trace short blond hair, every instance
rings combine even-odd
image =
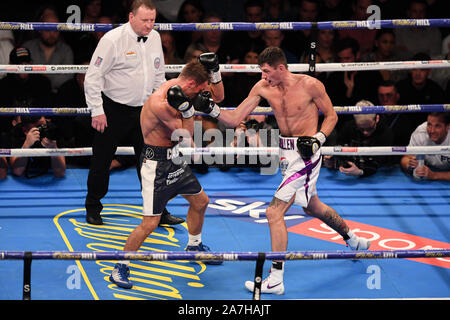
[[[365,121],[374,120],[375,122],[377,114],[353,114],[353,116],[357,124],[360,123],[367,122]],[[367,100],[361,100],[356,103],[357,108],[358,107],[373,106],[375,105],[371,102]]]

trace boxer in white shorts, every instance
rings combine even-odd
[[[275,194],[275,197],[287,203],[295,194],[294,204],[306,208],[312,196],[316,195],[316,184],[321,166],[322,156],[321,158],[320,150],[314,154],[311,158],[303,159],[300,155],[297,146],[298,137],[286,137],[280,136],[279,140],[280,156],[281,161],[280,163],[283,179]]]
[[[355,235],[336,211],[319,200],[316,190],[316,182],[319,174],[321,158],[319,149],[336,125],[338,117],[322,83],[313,77],[301,74],[294,74],[289,71],[285,56],[282,50],[277,47],[268,47],[259,54],[258,61],[262,74],[262,79],[255,84],[246,99],[234,110],[222,110],[218,119],[231,127],[235,127],[258,106],[263,98],[270,104],[281,134],[280,145],[281,158],[289,163],[283,180],[266,210],[266,214],[270,230],[272,252],[287,252],[288,233],[284,218],[286,212],[293,203],[300,205],[306,213],[321,220],[341,235],[351,249],[356,250],[367,250],[371,244],[368,240]],[[269,277],[262,282],[261,293],[284,294],[283,278],[284,268],[284,261],[273,261]],[[318,132],[319,109],[323,113],[324,119]],[[253,281],[248,281],[244,284],[248,290],[253,291],[254,285]]]

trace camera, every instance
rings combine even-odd
[[[254,119],[251,119],[245,122],[245,126],[247,130],[252,129],[256,131],[258,131],[263,127],[264,123],[261,123],[259,122]]]
[[[57,131],[57,127],[53,124],[50,122],[46,124],[43,124],[37,127],[39,131],[40,136],[40,140],[44,139],[42,138],[47,138],[50,140],[56,140],[58,136]]]
[[[355,156],[336,156],[332,158],[334,159],[333,168],[337,170],[341,167],[346,168],[350,168],[350,164],[348,164],[349,161],[354,163],[356,166],[360,168],[361,164],[361,157]]]

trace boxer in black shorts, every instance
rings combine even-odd
[[[189,240],[185,251],[209,251],[209,248],[202,243],[202,230],[205,212],[209,202],[208,197],[186,163],[179,160],[174,161],[172,154],[176,153],[176,143],[172,139],[173,133],[179,133],[188,140],[192,141],[194,125],[193,116],[195,112],[194,105],[203,99],[204,90],[208,88],[209,70],[201,61],[192,61],[185,65],[178,78],[167,81],[154,92],[145,103],[141,111],[140,122],[145,145],[141,153],[140,157],[143,204],[143,218],[141,224],[128,236],[124,251],[138,251],[143,242],[158,226],[163,210],[170,199],[180,194],[190,203],[186,218]],[[110,281],[123,288],[130,288],[134,285],[128,278],[130,274],[129,261],[119,261],[115,266],[110,277]],[[217,117],[220,113],[220,109],[216,106],[207,112],[209,115]],[[221,264],[221,261],[208,261],[209,264]]]
[[[195,195],[202,193],[202,187],[186,162],[182,162],[181,164],[177,164],[172,160],[173,148],[167,147],[151,146],[145,145],[140,156],[140,170],[142,178],[143,216],[160,215],[163,211],[168,201],[178,195]]]

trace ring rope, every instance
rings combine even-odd
[[[361,155],[365,156],[369,155],[376,156],[405,155],[427,155],[431,154],[442,155],[446,155],[450,154],[450,146],[403,146],[359,147],[323,146],[321,149],[321,155]],[[189,156],[208,155],[212,156],[225,155],[238,155],[242,156],[249,155],[261,155],[278,156],[279,152],[279,147],[206,147],[204,148],[180,148],[178,149],[182,156]],[[30,149],[0,149],[0,156],[5,157],[33,157],[56,156],[92,156],[92,147],[86,147],[80,148]],[[117,148],[116,155],[134,155],[134,151],[133,147],[123,146]]]
[[[249,31],[272,30],[287,30],[291,31],[312,29],[314,23],[310,22],[260,22],[256,23],[248,22],[214,22],[212,23],[155,23],[154,29],[160,31],[212,31],[216,30],[227,31]],[[328,21],[314,22],[318,29],[329,30],[356,29],[395,28],[428,27],[450,27],[450,19],[389,19],[387,20],[369,20],[357,21],[353,20],[341,21]],[[39,22],[0,22],[0,30],[25,31],[57,31],[80,32],[106,32],[122,24],[100,24],[78,23],[61,23]]]
[[[450,60],[425,60],[421,61],[399,61],[377,62],[332,63],[315,63],[315,72],[332,72],[355,71],[395,70],[400,70],[421,69],[425,68],[429,69],[446,68],[450,68]],[[88,65],[0,65],[0,72],[7,73],[24,73],[47,74],[86,73],[89,67]],[[260,73],[261,71],[258,64],[219,64],[220,72],[255,73]],[[301,64],[288,64],[288,69],[292,72],[307,72],[311,69],[309,64],[299,63]],[[185,64],[171,64],[165,66],[165,72],[172,73],[180,73]]]
[[[394,113],[443,112],[450,112],[450,104],[419,104],[417,105],[395,105],[385,106],[381,105],[377,106],[333,106],[337,114],[349,114]],[[45,108],[23,107],[14,107],[10,108],[6,107],[0,107],[0,116],[23,115],[34,116],[32,115],[53,116],[59,116],[90,115],[91,113],[88,108],[69,108],[65,107],[57,108]],[[273,115],[272,107],[259,107],[255,108],[250,115]],[[221,110],[233,110],[236,108],[230,107],[221,107]],[[206,115],[205,113],[195,112],[195,115]],[[319,109],[319,114],[323,113]]]
[[[79,252],[69,251],[38,251],[34,252],[20,251],[0,251],[0,260],[19,260],[24,259],[26,255],[36,260],[149,260],[154,261],[177,260],[188,260],[197,261],[202,260],[239,261],[257,260],[260,252],[209,252],[205,253],[199,252],[152,252],[118,251],[100,252],[90,251]],[[358,251],[302,251],[280,252],[265,252],[265,258],[268,260],[320,260],[343,259],[392,259],[415,258],[439,258],[450,257],[450,249],[431,249],[429,250],[412,250],[370,251],[366,250]]]

